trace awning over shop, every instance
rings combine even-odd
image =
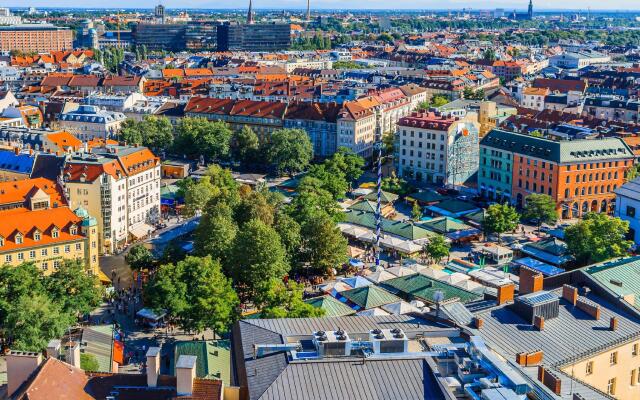
[[[98,273],[98,277],[101,283],[104,284],[109,284],[111,283],[111,279],[101,270],[99,270]]]
[[[141,223],[141,224],[135,226],[130,229],[130,233],[137,238],[142,238],[148,235],[156,229],[154,227],[150,225],[145,223]]]
[[[158,321],[163,318],[166,314],[165,312],[156,313],[152,310],[147,308],[143,308],[136,313],[136,316],[153,321]]]

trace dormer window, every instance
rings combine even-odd
[[[77,233],[77,227],[74,225],[72,225],[69,230],[71,235],[76,235]]]
[[[3,246],[4,246],[4,238],[0,236],[0,247]]]
[[[18,244],[23,244],[23,239],[24,239],[22,234],[21,233],[17,233],[15,236],[15,243]]]
[[[39,231],[35,231],[33,235],[34,241],[39,241],[41,238],[41,233]]]
[[[54,227],[51,232],[52,239],[53,238],[58,238],[59,236],[59,229],[56,227]]]

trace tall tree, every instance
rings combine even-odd
[[[274,219],[275,207],[271,204],[266,196],[260,191],[251,190],[238,204],[235,211],[235,219],[239,226],[252,219],[259,219],[267,225],[273,225]]]
[[[424,246],[424,250],[431,259],[438,265],[443,258],[449,256],[450,248],[450,244],[448,243],[443,235],[435,235],[429,239],[429,242]]]
[[[77,317],[88,313],[97,307],[100,303],[103,297],[103,288],[97,277],[88,274],[83,263],[78,260],[65,260],[59,267],[59,268],[46,279],[45,284],[47,290],[53,301],[61,305],[62,311]]]
[[[231,154],[234,160],[240,162],[243,167],[257,161],[258,152],[260,143],[259,142],[259,138],[249,126],[245,125],[241,130],[233,133],[232,140]]]
[[[230,259],[231,275],[238,290],[247,298],[253,298],[262,283],[274,278],[281,279],[289,272],[290,267],[286,260],[286,253],[279,236],[275,230],[260,220],[255,219],[245,223],[236,236]]]
[[[229,254],[239,228],[233,218],[233,210],[226,204],[222,203],[220,204],[211,204],[211,207],[207,207],[195,232],[195,236],[194,247],[197,254],[204,256],[210,256],[214,259],[220,260],[224,267],[227,265]]]
[[[326,214],[309,220],[302,226],[303,252],[305,256],[305,261],[308,261],[313,268],[324,274],[333,275],[332,269],[347,261],[348,257],[347,255],[348,245],[347,241],[334,222]]]
[[[148,284],[145,290],[146,298],[152,307],[157,310],[164,309],[184,330],[201,332],[206,329],[212,329],[214,334],[227,332],[232,324],[238,317],[239,300],[229,281],[222,272],[219,262],[208,257],[200,258],[190,256],[175,265],[169,264],[161,266]]]
[[[565,239],[568,249],[572,254],[578,263],[582,265],[600,262],[613,258],[627,255],[633,243],[625,239],[629,229],[629,223],[618,218],[611,217],[605,214],[595,213],[589,213],[584,216],[582,221],[568,227],[565,231]]]
[[[294,174],[303,171],[309,164],[313,157],[313,147],[309,138],[305,131],[300,129],[280,129],[273,132],[269,142],[266,146],[266,154],[267,162],[273,166],[278,174]]]
[[[258,301],[261,306],[260,318],[301,318],[320,317],[324,315],[324,309],[314,307],[308,304],[303,301],[303,287],[290,279],[287,284],[277,279],[273,279],[265,283],[265,287],[260,290],[261,295]]]
[[[138,271],[152,267],[154,263],[154,259],[152,254],[149,249],[142,244],[137,244],[130,248],[129,252],[125,255],[125,261],[128,263],[132,270],[136,270]]]
[[[274,228],[278,234],[285,249],[287,256],[287,260],[291,266],[298,260],[300,251],[301,241],[301,227],[294,219],[283,211],[279,211],[275,216]]]
[[[423,213],[421,208],[417,201],[413,201],[412,204],[411,216],[414,221],[420,221]]]
[[[515,208],[507,204],[493,204],[487,209],[483,225],[486,232],[490,233],[494,233],[498,235],[498,240],[500,243],[501,235],[502,233],[514,230],[518,225],[520,218]]]
[[[540,227],[543,223],[550,224],[555,224],[558,217],[556,209],[556,203],[550,195],[533,193],[529,195],[525,198],[525,206],[523,211],[522,218],[536,222],[538,232],[540,231]]]

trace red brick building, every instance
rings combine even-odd
[[[31,24],[29,25],[24,25],[6,26],[0,27],[0,51],[10,51],[14,50],[21,51],[25,53],[58,51],[68,50],[73,48],[73,34],[70,29],[48,25]]]

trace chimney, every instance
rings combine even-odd
[[[147,377],[147,385],[150,387],[156,387],[160,370],[160,347],[149,347],[146,354],[147,365],[146,369]]]
[[[196,356],[180,355],[176,364],[177,392],[178,396],[190,396],[193,392],[193,382],[196,376],[196,362],[197,358]]]
[[[578,308],[594,318],[595,320],[599,320],[601,311],[600,306],[587,300],[583,298],[579,298],[576,304],[577,308]]]
[[[34,352],[10,351],[6,356],[7,380],[8,380],[7,391],[8,397],[10,397],[30,376],[39,366],[42,361],[42,354]]]
[[[65,351],[65,359],[67,363],[77,368],[81,368],[80,357],[80,347],[79,343],[75,342],[70,342],[68,346],[66,346]]]
[[[473,327],[476,329],[481,329],[483,325],[483,319],[478,317],[474,317],[473,322]]]
[[[610,330],[612,331],[616,331],[618,327],[618,319],[615,317],[611,317],[610,320]]]
[[[504,304],[508,302],[513,302],[514,298],[515,286],[513,283],[507,284],[497,287],[497,297],[498,305]]]
[[[61,342],[60,340],[56,339],[51,339],[48,344],[46,352],[47,356],[53,358],[58,359],[60,354]]]
[[[543,275],[532,269],[522,266],[520,269],[520,285],[519,287],[521,295],[532,293],[539,291],[543,289]]]
[[[574,306],[575,306],[578,298],[578,289],[572,286],[565,284],[562,289],[562,298],[563,298],[569,302]]]
[[[542,362],[543,358],[543,350],[538,350],[533,352],[528,353],[524,352],[518,353],[516,355],[516,361],[519,365],[524,366],[533,366],[538,365]]]
[[[557,395],[561,395],[561,379],[553,373],[547,370],[542,366],[538,366],[538,380]]]
[[[543,331],[544,329],[544,321],[545,323],[544,317],[537,315],[535,316],[534,317],[534,325],[539,331]]]

